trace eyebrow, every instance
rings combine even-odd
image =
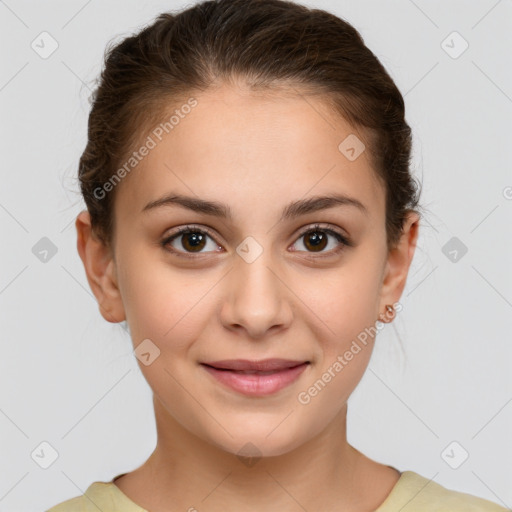
[[[350,206],[355,207],[364,214],[368,216],[368,211],[364,204],[357,199],[343,194],[335,194],[326,196],[316,196],[291,202],[283,210],[280,221],[287,220],[318,211],[332,208],[338,206]],[[147,212],[165,206],[177,205],[195,212],[220,218],[232,221],[234,217],[229,206],[222,203],[200,199],[196,197],[186,196],[179,194],[169,194],[161,198],[152,201],[145,205],[141,212]]]

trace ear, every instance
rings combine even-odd
[[[401,237],[396,247],[389,251],[383,275],[379,311],[385,313],[387,304],[393,305],[399,301],[406,283],[408,273],[414,254],[418,238],[419,230],[419,217],[417,213],[410,212],[404,224]]]
[[[84,266],[89,285],[97,300],[101,314],[108,322],[115,323],[125,320],[125,313],[117,281],[115,262],[111,251],[97,236],[92,229],[89,211],[81,211],[77,217],[75,223],[77,234],[77,248]]]

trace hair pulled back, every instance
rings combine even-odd
[[[393,80],[353,26],[336,16],[320,9],[312,9],[286,0],[213,0],[202,2],[179,12],[160,14],[152,24],[106,49],[104,66],[94,93],[88,124],[88,141],[79,162],[79,183],[95,232],[107,246],[112,243],[115,188],[109,193],[97,194],[152,127],[162,120],[170,104],[177,105],[196,91],[205,91],[226,82],[241,78],[250,89],[256,91],[288,90],[292,87],[321,96],[331,108],[364,133],[375,171],[385,187],[387,248],[393,247],[399,239],[407,211],[416,211],[419,199],[418,184],[410,174],[411,130],[405,119],[404,100]]]

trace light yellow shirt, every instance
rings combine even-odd
[[[412,471],[404,471],[388,496],[375,512],[510,512],[510,510],[492,502],[469,494],[450,490]],[[78,496],[58,504],[45,512],[148,512],[128,498],[113,482],[102,482],[98,481],[91,484],[82,496]]]

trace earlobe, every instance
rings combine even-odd
[[[124,308],[117,281],[115,263],[111,251],[97,236],[92,229],[90,215],[86,210],[79,213],[75,223],[77,234],[77,249],[83,263],[89,285],[98,302],[100,312],[107,322],[116,323],[125,320]]]
[[[409,270],[416,248],[419,232],[419,217],[417,213],[411,212],[404,224],[402,235],[396,247],[390,250],[387,259],[382,283],[381,294],[380,311],[387,304],[393,304],[399,301],[406,283]]]

